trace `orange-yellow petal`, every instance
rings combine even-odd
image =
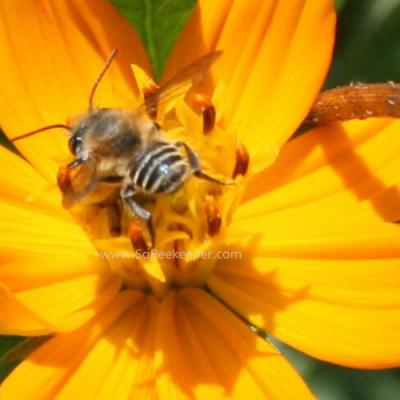
[[[57,335],[37,350],[18,366],[5,381],[0,388],[0,399],[56,400],[76,398],[95,399],[127,398],[138,399],[155,399],[154,390],[154,373],[151,358],[154,352],[154,325],[156,321],[157,305],[154,299],[145,297],[141,292],[127,291],[120,293],[105,310],[81,328],[72,333]]]
[[[38,172],[35,168],[24,159],[1,146],[0,147],[0,167],[2,172],[0,175],[0,199],[8,203],[26,208],[39,213],[44,213],[65,221],[72,221],[70,214],[61,207],[61,194],[56,184],[49,184]]]
[[[283,230],[287,231],[309,229],[314,226],[355,222],[363,223],[384,221],[393,222],[400,219],[400,160],[400,142],[398,132],[400,128],[400,120],[383,120],[354,121],[339,125],[317,129],[289,142],[283,149],[275,164],[270,168],[252,179],[247,187],[240,207],[235,215],[232,228],[257,231]]]
[[[11,204],[0,199],[0,212],[2,216],[0,223],[0,242],[2,247],[6,247],[24,250],[28,250],[46,253],[61,254],[74,254],[79,253],[92,255],[97,254],[93,246],[80,227],[71,220],[65,221],[52,216],[37,212],[36,210],[31,210],[29,206],[25,207],[18,205]]]
[[[161,304],[156,336],[156,346],[159,350],[156,354],[157,389],[161,399],[250,399],[310,399],[314,398],[298,375],[274,347],[260,337],[234,315],[224,306],[203,291],[192,288],[170,293]]]
[[[25,161],[7,150],[0,148],[1,163],[3,172],[0,177],[0,208],[2,215],[0,226],[1,250],[0,281],[2,285],[2,294],[0,320],[2,333],[24,335],[38,335],[63,330],[70,330],[80,325],[111,300],[121,286],[121,280],[111,272],[106,261],[101,259],[85,234],[66,211],[62,210],[57,189],[44,194],[48,185],[35,169]]]
[[[272,148],[280,148],[293,133],[306,115],[321,87],[330,62],[334,37],[335,17],[333,1],[282,0],[236,1],[221,1],[203,0],[198,3],[192,16],[182,33],[168,63],[164,76],[165,80],[200,56],[218,49],[224,52],[213,69],[214,82],[220,79],[226,82],[226,103],[223,112],[224,126],[237,131],[239,140],[245,144],[252,156],[260,155]],[[210,81],[204,90],[210,91]]]
[[[70,214],[62,208],[59,189],[51,186],[44,180],[34,168],[21,158],[0,146],[0,166],[3,171],[0,177],[0,209],[2,217],[0,223],[0,242],[3,247],[19,248],[46,253],[55,253],[59,250],[68,253],[82,253],[94,255],[97,253],[82,229],[76,223]]]
[[[52,326],[51,330],[69,330],[81,324],[111,300],[121,285],[121,281],[108,267],[106,260],[100,259],[95,249],[81,229],[71,221],[67,221],[32,210],[28,206],[24,207],[0,200],[0,209],[2,213],[2,219],[0,223],[0,238],[2,257],[2,263],[0,269],[0,280],[11,292],[6,301],[10,311],[25,307]],[[26,335],[44,334],[37,327],[33,328],[28,320],[21,319],[11,323],[5,313],[0,315],[0,320],[3,324],[3,333]]]
[[[9,314],[11,315],[14,308],[19,309],[24,307],[46,323],[48,327],[48,331],[40,331],[30,328],[29,320],[20,316],[13,318],[14,323],[8,322],[10,316],[2,311],[0,321],[3,325],[3,333],[29,336],[60,331],[70,331],[81,325],[104,307],[114,297],[121,287],[121,281],[109,268],[106,262],[98,257],[84,254],[47,254],[31,251],[22,251],[2,248],[2,264],[0,268],[0,281],[10,292],[8,303],[8,307],[13,306]]]
[[[241,251],[241,259],[220,260],[208,281],[208,285],[215,294],[246,319],[292,346],[317,358],[344,365],[363,368],[381,368],[400,366],[400,227],[393,224],[378,223],[366,225],[359,224],[339,226],[328,226],[323,230],[306,230],[302,233],[288,231],[285,236],[273,232],[245,237],[242,231],[237,234],[234,244],[240,236],[242,246],[231,246],[230,250]]]
[[[94,3],[88,0],[59,0],[56,5],[50,0],[17,2],[0,1],[0,45],[2,52],[0,63],[1,83],[0,113],[2,128],[9,137],[14,137],[47,125],[59,123],[65,124],[67,119],[87,110],[89,93],[106,60],[112,49],[118,49],[119,53],[98,88],[94,100],[95,105],[107,107],[128,106],[132,107],[136,104],[137,92],[130,67],[133,61],[149,72],[149,63],[144,49],[137,35],[127,21],[107,1],[99,0]],[[48,181],[54,182],[58,166],[65,161],[68,150],[66,143],[67,133],[62,130],[51,130],[17,142],[20,150]]]
[[[17,300],[11,290],[7,286],[0,282],[0,304],[1,308],[0,325],[0,334],[6,334],[23,335],[27,333],[27,332],[33,335],[50,334],[55,328],[50,323],[42,318],[31,310],[30,310],[28,306],[23,304]]]

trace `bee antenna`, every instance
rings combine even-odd
[[[61,128],[69,130],[71,130],[71,127],[63,124],[53,124],[55,125],[50,125],[30,132],[20,136],[10,139],[12,143],[22,139],[29,137],[41,132],[48,130],[57,128]]]
[[[105,74],[117,53],[117,49],[114,49],[109,56],[101,72],[94,83],[89,95],[89,109],[93,109],[93,98],[96,90],[101,80]]]

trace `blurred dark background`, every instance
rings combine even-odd
[[[336,47],[333,64],[327,82],[327,88],[359,81],[366,82],[383,82],[391,80],[400,81],[400,0],[343,0],[338,2],[339,12]]]
[[[339,13],[337,40],[333,64],[325,87],[330,88],[355,82],[373,82],[400,81],[400,0],[336,0]],[[291,361],[303,376],[320,400],[400,400],[400,369],[373,371],[361,371],[319,362],[283,345],[278,344],[282,351]],[[149,50],[157,75],[161,73],[162,67],[178,33],[194,4],[194,0],[151,0],[152,6],[147,9],[146,2],[134,0],[113,0],[116,4],[129,18],[136,27]],[[0,355],[18,342],[19,338],[3,337],[0,341]],[[146,30],[144,14],[150,10],[152,14],[153,31],[150,36]],[[0,381],[9,371],[14,363],[0,364]],[[166,18],[165,15],[174,15],[174,18]],[[175,16],[179,16],[178,22]]]

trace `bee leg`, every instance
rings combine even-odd
[[[85,162],[88,161],[82,158],[78,158],[76,159],[67,165],[67,168],[71,170],[72,169],[74,169],[81,165]]]
[[[201,167],[199,159],[195,152],[184,142],[180,141],[175,143],[175,146],[180,147],[184,147],[187,154],[190,167],[192,172],[196,177],[216,183],[220,185],[227,186],[231,186],[232,184],[233,183],[229,183],[222,181],[221,181],[206,174],[201,171]]]
[[[105,176],[98,178],[98,182],[108,183],[112,184],[115,183],[120,183],[122,182],[124,178],[121,176],[115,175],[117,176]]]
[[[128,207],[131,212],[138,217],[146,222],[150,234],[151,240],[151,247],[153,247],[155,243],[155,234],[152,221],[152,216],[150,212],[142,207],[136,202],[135,202],[133,198],[136,193],[136,190],[134,186],[131,185],[126,187],[122,188],[120,193],[123,200]]]

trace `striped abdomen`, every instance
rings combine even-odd
[[[132,183],[138,188],[146,192],[153,194],[172,193],[178,190],[183,184],[188,176],[189,170],[187,163],[178,149],[173,144],[162,142],[153,142],[146,150],[137,156],[131,170],[131,175]]]
[[[400,84],[391,82],[383,84],[354,84],[350,86],[341,87],[323,92],[318,96],[305,122],[316,125],[322,125],[345,121],[353,119],[363,119],[377,117],[389,117],[400,118]]]

